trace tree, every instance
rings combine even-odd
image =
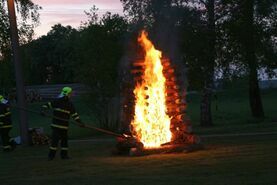
[[[249,99],[252,116],[258,118],[264,118],[264,113],[261,96],[258,81],[258,76],[257,71],[259,68],[257,54],[258,54],[258,50],[257,46],[264,41],[254,38],[259,37],[257,31],[257,25],[260,23],[254,20],[259,19],[261,15],[264,17],[270,14],[272,8],[277,6],[276,0],[273,6],[274,1],[269,1],[263,2],[252,0],[245,0],[245,2],[241,8],[241,15],[242,27],[247,34],[242,34],[241,43],[242,44],[245,58],[245,60],[248,66],[249,82]],[[256,8],[256,13],[255,11]]]
[[[214,86],[214,74],[216,63],[215,58],[216,60],[216,30],[215,3],[220,3],[219,1],[211,0],[206,0],[194,1],[195,0],[191,1],[191,3],[204,8],[203,17],[205,18],[206,22],[206,30],[207,28],[206,34],[207,48],[205,49],[206,53],[205,55],[206,57],[206,62],[203,66],[204,85],[203,87],[201,103],[200,108],[200,125],[203,126],[211,126],[213,125],[212,118],[212,112],[211,108],[212,100],[212,93]]]
[[[76,80],[85,84],[91,87],[90,100],[94,104],[89,104],[88,106],[95,110],[98,120],[102,126],[110,129],[114,129],[118,120],[109,121],[110,119],[109,106],[111,102],[118,93],[118,82],[117,84],[118,74],[117,69],[123,53],[125,40],[124,37],[126,35],[128,27],[127,21],[121,16],[117,14],[112,14],[108,12],[98,19],[97,8],[93,8],[87,13],[89,20],[83,24],[77,35],[75,40],[73,53],[75,53],[73,65],[74,71],[74,76]]]
[[[13,68],[10,62],[11,61],[10,54],[11,49],[10,46],[10,37],[9,22],[7,8],[7,0],[0,0],[0,57],[0,66],[1,74],[0,79],[1,87],[9,87],[13,86],[15,82],[11,80],[13,75]],[[38,10],[41,8],[30,0],[19,0],[16,1],[18,17],[18,28],[19,32],[20,44],[23,44],[31,41],[34,34],[34,27],[39,24],[39,15]]]
[[[71,26],[62,26],[61,23],[53,26],[46,36],[43,36],[24,46],[24,54],[26,70],[28,82],[30,84],[40,84],[49,83],[47,84],[64,83],[73,82],[74,80],[73,72],[74,70],[72,66],[74,61],[73,60],[75,55],[74,50],[75,35],[77,34],[77,30],[72,28]],[[33,78],[34,75],[37,78]]]
[[[248,75],[249,100],[252,116],[258,118],[263,118],[264,114],[261,96],[258,81],[258,71],[262,68],[266,68],[266,71],[273,76],[273,69],[277,67],[276,61],[277,57],[276,45],[274,41],[274,30],[276,34],[276,2],[271,0],[266,1],[250,0],[246,0],[242,1],[228,1],[232,7],[236,7],[237,11],[233,12],[226,16],[224,21],[225,26],[224,31],[229,34],[229,38],[227,42],[231,43],[229,50],[233,56],[232,61],[234,61],[233,66],[240,66],[240,68],[244,69],[244,74]]]
[[[258,77],[257,70],[258,68],[257,59],[255,55],[255,49],[256,51],[254,40],[254,0],[246,0],[244,5],[242,7],[242,23],[246,34],[243,34],[242,40],[241,40],[245,54],[245,59],[248,65],[249,81],[249,94],[250,106],[252,114],[252,116],[260,118],[264,117],[264,112],[261,97],[260,91],[258,83]]]

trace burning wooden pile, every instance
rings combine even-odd
[[[178,79],[178,75],[176,74],[177,68],[171,64],[169,59],[162,58],[162,53],[158,50],[156,50],[153,44],[147,37],[147,33],[143,31],[138,40],[145,52],[145,56],[144,60],[138,60],[133,63],[131,71],[135,86],[133,89],[133,97],[128,99],[130,99],[129,104],[126,104],[127,114],[132,115],[132,119],[129,123],[129,127],[132,137],[125,139],[118,139],[117,149],[118,153],[128,153],[131,155],[142,155],[156,153],[167,153],[187,151],[193,150],[199,148],[200,139],[193,134],[190,122],[186,115],[187,105],[185,99],[186,98],[185,89],[179,85],[182,79]]]

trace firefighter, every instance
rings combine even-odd
[[[2,139],[3,147],[3,151],[13,151],[11,150],[15,149],[16,145],[15,141],[9,136],[9,133],[12,128],[12,125],[10,108],[8,100],[6,100],[1,94],[0,96],[0,134]]]
[[[71,116],[77,123],[79,123],[80,128],[81,127],[85,126],[84,125],[81,121],[79,116],[77,112],[76,112],[73,104],[70,100],[70,98],[72,94],[72,88],[68,87],[63,87],[62,91],[58,97],[54,100],[53,101],[43,105],[42,108],[43,108],[40,114],[45,115],[45,110],[48,109],[52,109],[53,111],[53,118],[51,126],[52,130],[52,138],[51,144],[49,149],[48,160],[53,160],[55,157],[58,146],[59,140],[61,143],[61,149],[60,154],[62,159],[69,159],[68,152],[68,136],[69,120]]]

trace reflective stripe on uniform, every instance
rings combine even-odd
[[[51,124],[52,127],[64,129],[68,129],[68,126],[63,126],[55,124]]]
[[[12,128],[12,125],[3,125],[5,126],[0,126],[0,128]]]
[[[48,108],[48,106],[46,105],[41,106],[44,108]]]
[[[75,113],[71,115],[73,116],[71,117],[78,116],[78,113]]]
[[[70,114],[70,111],[64,109],[56,108],[53,110],[65,113]]]
[[[79,116],[78,113],[74,113],[73,115],[72,113],[72,118],[75,120],[81,119],[80,118]]]
[[[8,113],[0,114],[0,118],[3,117],[4,117],[11,114],[11,112],[6,112]]]
[[[57,150],[57,147],[49,147],[50,150]]]
[[[68,148],[64,147],[62,147],[61,150],[68,150]]]
[[[6,146],[3,146],[4,149],[8,149],[12,147],[9,145]]]
[[[49,103],[47,104],[49,108],[52,108],[51,102],[47,102]]]

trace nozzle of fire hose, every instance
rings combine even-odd
[[[116,137],[117,142],[121,142],[125,141],[130,138],[131,138],[131,136],[126,134],[122,134],[121,136]]]
[[[133,136],[125,134],[124,134],[122,135],[126,138],[131,138]]]

